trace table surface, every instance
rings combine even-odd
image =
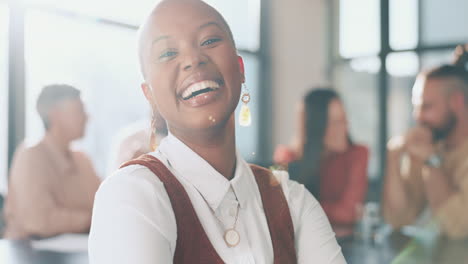
[[[378,243],[352,238],[341,240],[339,241],[348,264],[454,264],[468,264],[468,240],[456,241],[451,241],[445,238],[430,236],[409,236],[394,232]],[[0,240],[0,263],[17,264],[89,264],[88,257],[86,252],[76,253],[67,253],[44,250],[39,250],[32,247],[30,242],[26,241],[18,241]]]
[[[32,247],[30,241],[20,241],[0,240],[0,263],[17,264],[89,264],[87,252],[74,253],[66,252],[68,253],[50,251],[46,250],[38,250]]]
[[[455,241],[429,233],[409,236],[398,232],[394,232],[379,243],[361,240],[352,238],[339,241],[348,264],[441,264],[468,264],[468,240],[461,240]]]

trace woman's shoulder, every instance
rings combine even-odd
[[[299,196],[303,195],[303,191],[307,189],[301,184],[291,179],[289,174],[287,170],[279,169],[270,169],[251,164],[250,166],[254,174],[256,174],[256,171],[261,171],[269,173],[271,178],[272,175],[275,178],[269,182],[276,182],[280,185],[284,195],[288,201],[291,197]],[[275,185],[277,184],[272,184]]]
[[[295,204],[306,201],[304,199],[308,200],[307,203],[311,203],[313,205],[318,204],[318,202],[312,194],[306,189],[304,185],[294,180],[290,179],[288,171],[284,170],[272,170],[272,173],[275,177],[280,183],[284,194],[289,204]]]
[[[163,198],[160,196],[167,196],[163,183],[146,167],[139,165],[132,165],[119,169],[104,180],[97,193],[97,197],[102,199],[116,201],[120,200],[121,201],[129,202],[133,204],[146,204],[148,199],[153,199],[156,197]]]
[[[317,213],[316,211],[320,206],[318,201],[308,190],[304,185],[295,181],[290,179],[288,171],[282,170],[272,170],[273,174],[280,183],[282,188],[283,193],[288,205],[295,230],[297,231],[296,227],[300,226],[304,215],[313,211]]]
[[[175,217],[171,205],[170,200],[161,181],[150,170],[143,166],[139,165],[131,165],[115,171],[111,176],[106,178],[97,191],[94,203],[90,242],[97,247],[101,247],[102,243],[106,243],[119,246],[126,243],[115,241],[109,242],[112,233],[118,232],[122,236],[130,239],[150,242],[160,241],[169,242],[172,248],[175,247],[176,233]]]

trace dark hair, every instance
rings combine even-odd
[[[454,65],[465,69],[466,70],[468,70],[468,44],[464,44],[466,45],[461,45],[457,46],[454,52],[454,59],[453,63]]]
[[[317,199],[319,197],[320,171],[321,156],[324,148],[324,138],[327,126],[328,120],[329,104],[335,99],[341,100],[338,94],[333,89],[321,88],[314,89],[307,93],[304,99],[305,125],[305,140],[303,148],[303,156],[301,160],[290,165],[292,176],[305,185]],[[351,144],[351,141],[348,135],[349,140]]]
[[[72,86],[64,84],[51,84],[53,85],[48,85],[44,87],[38,97],[36,105],[37,110],[43,122],[45,129],[48,130],[50,126],[49,115],[50,110],[60,102],[69,99],[76,99],[80,98],[81,92],[76,88]]]
[[[467,68],[468,58],[468,44],[463,46],[461,45],[456,48],[455,53],[455,58],[452,64],[446,64],[432,69],[425,73],[425,77],[428,79],[443,78],[455,78],[463,82],[464,85],[459,89],[464,95],[465,101],[468,102],[468,72]]]

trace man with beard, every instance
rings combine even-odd
[[[438,223],[441,233],[453,239],[468,238],[468,84],[468,73],[464,66],[465,62],[458,65],[445,65],[420,74],[413,89],[414,116],[417,121],[417,126],[409,130],[405,135],[391,139],[388,144],[387,165],[383,195],[383,213],[385,220],[397,229],[405,225],[416,224],[423,224],[424,215],[431,215],[431,219]],[[466,54],[460,57],[467,59]]]

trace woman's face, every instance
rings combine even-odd
[[[347,150],[349,145],[348,136],[348,128],[346,114],[343,106],[340,100],[334,98],[330,103],[328,107],[328,120],[324,140],[324,146],[327,151],[341,153]]]
[[[166,119],[171,133],[202,131],[225,124],[231,117],[239,101],[244,74],[241,68],[234,44],[229,34],[226,26],[215,11],[201,1],[164,1],[155,9],[145,25],[142,32],[140,48],[145,81],[142,85],[146,97],[153,107],[157,107],[162,116]]]

